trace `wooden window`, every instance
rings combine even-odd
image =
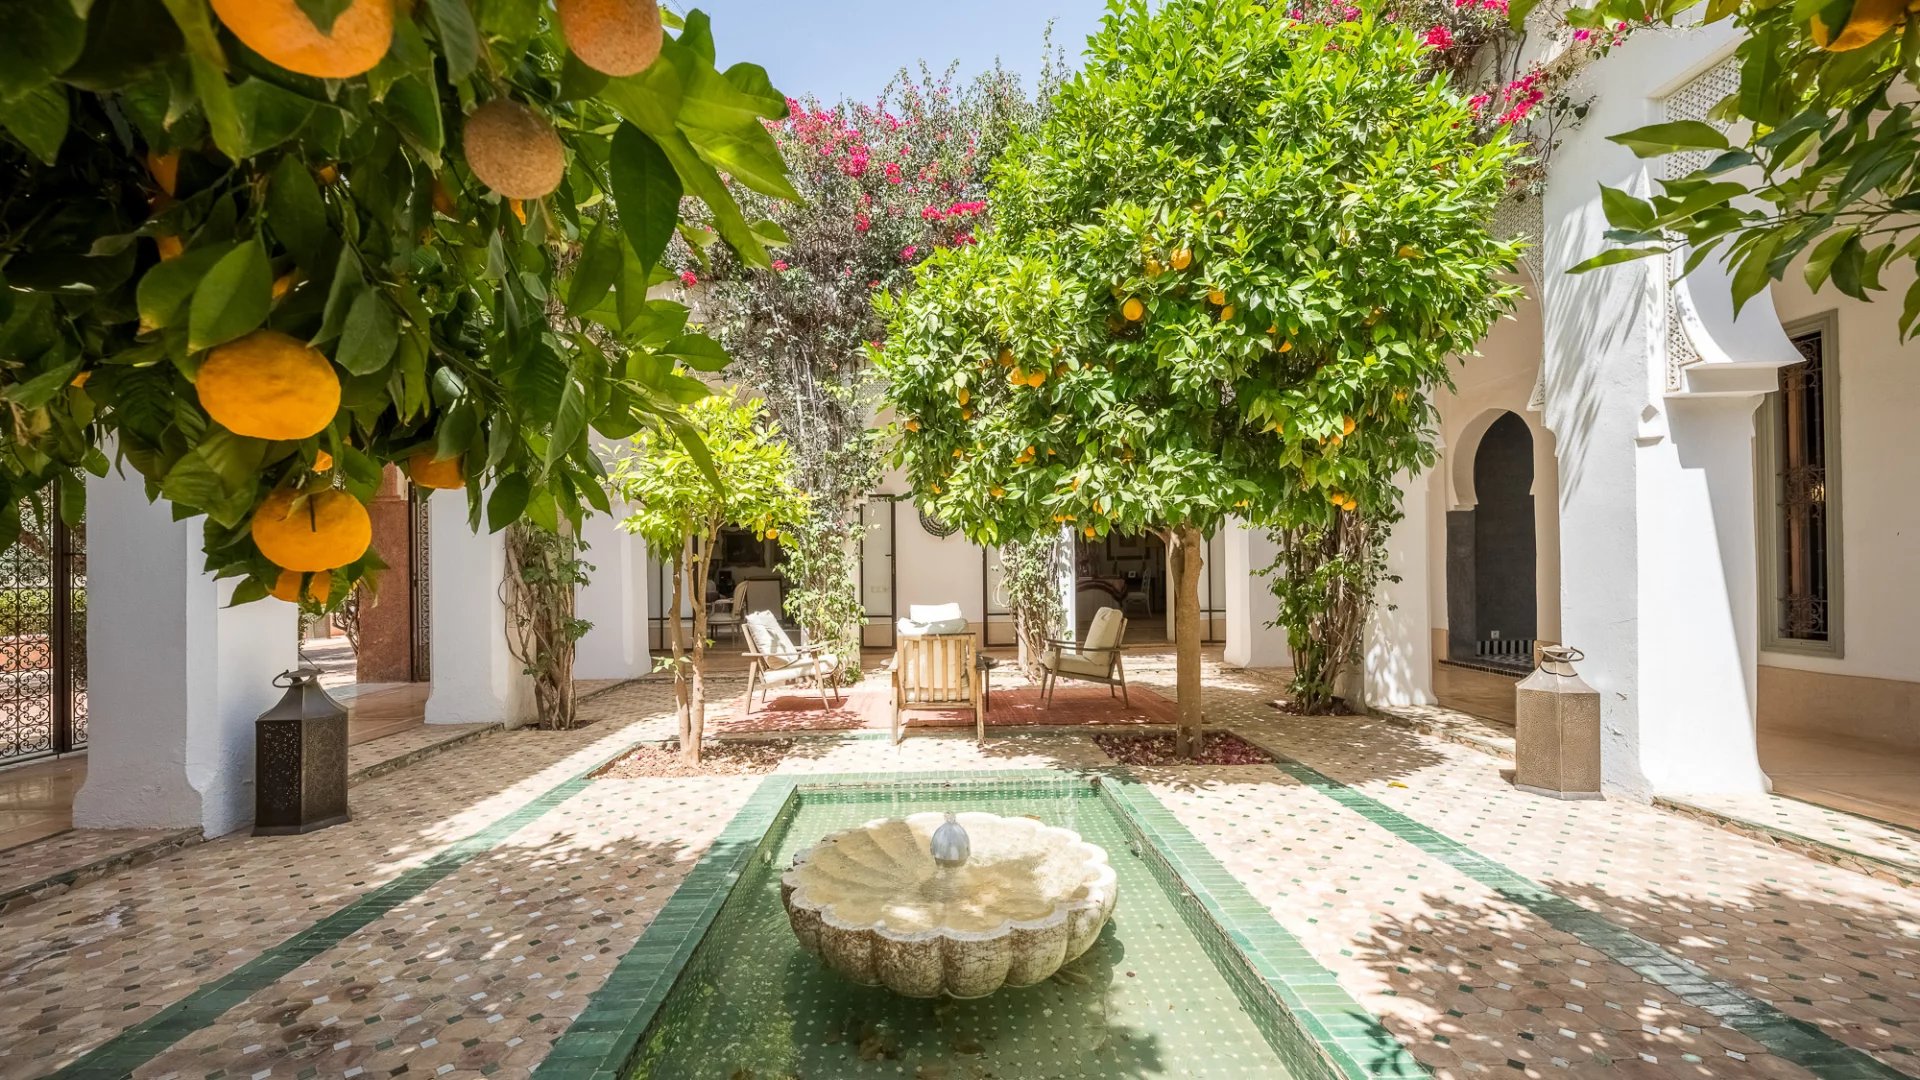
[[[1840,651],[1839,585],[1840,581],[1837,390],[1831,318],[1791,331],[1792,341],[1806,359],[1779,372],[1779,390],[1770,395],[1758,418],[1762,489],[1763,625],[1767,648],[1835,655]]]

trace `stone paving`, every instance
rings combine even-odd
[[[1285,757],[1279,765],[1137,769],[1134,774],[1435,1076],[1782,1077],[1920,1077],[1920,894],[1647,805],[1555,802],[1515,793],[1486,754],[1368,718],[1285,718],[1265,705],[1278,687],[1259,677],[1209,671],[1209,718]],[[187,1077],[530,1076],[763,777],[587,780],[587,774],[626,747],[670,734],[666,688],[648,682],[619,687],[581,705],[592,726],[566,733],[526,731],[495,734],[354,787],[354,822],[300,838],[223,837],[0,916],[0,1075]],[[780,773],[1109,768],[1100,748],[1074,732],[994,734],[983,749],[964,736],[916,733],[897,749],[881,737],[800,738]]]

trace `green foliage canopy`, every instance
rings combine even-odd
[[[688,443],[671,433],[644,430],[631,438],[630,451],[618,459],[608,481],[614,490],[636,508],[623,522],[624,529],[643,538],[651,549],[668,557],[681,550],[690,538],[709,546],[725,526],[749,527],[762,537],[774,537],[806,514],[808,498],[793,484],[794,466],[790,447],[780,438],[778,426],[766,422],[761,399],[738,401],[731,395],[716,394],[692,403],[685,411],[686,420],[702,438]]]
[[[676,367],[716,370],[727,358],[715,340],[686,330],[684,307],[645,296],[688,194],[744,263],[766,266],[778,229],[749,222],[719,174],[773,199],[793,196],[763,121],[785,115],[785,99],[751,63],[716,71],[709,19],[692,11],[644,73],[608,80],[571,57],[544,0],[436,0],[394,4],[394,35],[383,60],[363,77],[323,81],[274,66],[233,37],[201,0],[0,1],[0,22],[12,28],[0,50],[0,399],[0,541],[12,538],[18,501],[55,481],[70,519],[80,514],[80,468],[104,476],[118,456],[182,517],[206,513],[208,568],[246,579],[237,599],[261,597],[278,573],[249,540],[249,514],[276,487],[341,485],[364,501],[378,484],[383,465],[419,452],[462,460],[473,519],[497,529],[522,518],[548,528],[606,504],[601,466],[588,441],[673,424],[676,407],[707,392]],[[227,432],[200,408],[193,383],[208,348],[262,327],[285,332],[324,351],[343,383],[344,400],[331,425],[307,440],[267,441]],[[522,204],[491,194],[464,163],[461,118],[478,105],[503,97],[527,104],[553,125],[564,148],[565,178],[552,196]],[[334,603],[378,561],[371,553],[335,574]],[[331,16],[344,5],[305,2]]]
[[[1407,29],[1386,22],[1303,24],[1276,7],[1216,0],[1172,0],[1154,11],[1138,0],[1117,5],[1089,44],[1087,69],[1064,86],[1039,131],[1017,142],[993,173],[994,229],[978,246],[941,251],[920,269],[917,288],[886,305],[890,334],[878,358],[902,434],[894,451],[927,508],[983,544],[1019,540],[1069,522],[1090,536],[1184,527],[1212,531],[1231,513],[1269,524],[1392,500],[1391,474],[1430,457],[1428,388],[1448,380],[1448,356],[1469,353],[1513,297],[1514,248],[1487,229],[1513,150],[1504,138],[1479,141],[1468,104],[1426,69],[1425,48]]]
[[[1708,122],[1687,120],[1659,123],[1611,137],[1642,157],[1705,151],[1708,164],[1678,179],[1661,181],[1661,193],[1648,200],[1610,189],[1604,204],[1615,246],[1573,268],[1579,271],[1679,249],[1688,251],[1687,272],[1714,256],[1731,266],[1736,306],[1779,279],[1803,256],[1802,276],[1816,292],[1830,281],[1842,294],[1862,301],[1884,288],[1882,277],[1890,265],[1920,268],[1920,20],[1905,0],[1705,0],[1705,21],[1731,20],[1745,35],[1738,48],[1739,88],[1712,109]],[[1704,0],[1603,0],[1568,17],[1584,25],[1671,23],[1690,20]],[[1904,337],[1920,331],[1920,280],[1907,289],[1898,322]],[[1510,8],[1516,24],[1533,5],[1529,1]]]

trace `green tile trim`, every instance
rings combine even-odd
[[[1817,1026],[1795,1018],[1719,979],[1686,959],[1618,925],[1364,793],[1266,745],[1277,766],[1293,778],[1508,899],[1686,1001],[1766,1046],[1771,1053],[1828,1080],[1912,1080],[1907,1075],[1831,1036]]]
[[[288,975],[309,960],[334,948],[344,939],[419,894],[585,789],[590,776],[603,762],[551,788],[469,836],[448,846],[419,866],[370,891],[262,953],[229,974],[204,985],[144,1021],[120,1033],[50,1076],[64,1080],[113,1080],[131,1075],[135,1070],[182,1039],[214,1023],[221,1015]],[[638,741],[623,746],[608,762],[639,745]]]
[[[1095,791],[1141,839],[1175,884],[1174,894],[1193,900],[1217,937],[1257,980],[1320,1058],[1293,1063],[1301,1080],[1431,1076],[1375,1017],[1337,985],[1337,980],[1226,870],[1148,789],[1119,767],[1066,770],[971,770],[775,775],[765,779],[716,839],[574,1022],[532,1072],[540,1080],[624,1080],[640,1053],[657,1014],[753,858],[761,855],[781,824],[805,799],[847,797],[877,788],[912,789],[957,785],[983,797],[1057,789],[1063,794]]]
[[[1102,777],[1098,786],[1121,817],[1183,887],[1248,966],[1252,974],[1325,1056],[1317,1069],[1310,1063],[1296,1063],[1295,1071],[1303,1078],[1321,1076],[1366,1080],[1373,1077],[1426,1077],[1430,1075],[1373,1013],[1350,996],[1299,940],[1273,919],[1267,908],[1205,848],[1148,788],[1128,775]]]

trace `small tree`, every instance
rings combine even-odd
[[[996,68],[968,84],[956,85],[952,70],[937,78],[923,66],[917,78],[902,69],[873,104],[790,101],[788,117],[769,127],[801,200],[785,202],[738,190],[743,205],[777,223],[788,240],[771,267],[749,265],[696,230],[676,250],[697,314],[735,357],[727,376],[766,398],[767,410],[794,451],[797,480],[811,497],[810,515],[781,537],[789,574],[788,611],[810,636],[837,654],[846,676],[857,675],[862,614],[855,563],[861,528],[853,511],[880,479],[881,447],[871,424],[878,389],[865,350],[884,328],[871,303],[876,291],[906,287],[915,266],[941,247],[970,243],[985,219],[984,171],[1012,134],[1032,124],[1036,111],[1013,74]]]
[[[794,486],[791,451],[779,437],[778,427],[763,420],[764,402],[718,395],[697,401],[687,409],[688,419],[706,442],[645,431],[631,438],[631,451],[617,460],[608,485],[639,509],[621,523],[627,531],[641,536],[656,553],[671,553],[675,578],[670,610],[672,661],[678,706],[681,756],[690,763],[700,762],[705,717],[706,591],[720,531],[727,526],[750,528],[763,538],[778,536],[807,513],[807,498]],[[686,639],[680,614],[683,603],[690,603],[693,613],[692,640]]]
[[[1276,526],[1368,509],[1397,495],[1385,479],[1429,453],[1427,390],[1446,379],[1449,354],[1468,353],[1511,299],[1515,247],[1492,237],[1486,223],[1504,190],[1510,143],[1478,139],[1470,106],[1427,70],[1428,47],[1403,26],[1375,21],[1306,23],[1275,7],[1217,0],[1171,0],[1155,10],[1138,1],[1116,5],[1088,46],[1089,66],[1054,98],[1052,115],[994,169],[995,229],[978,246],[936,253],[891,314],[882,366],[902,431],[895,451],[928,508],[984,544],[1029,539],[1069,523],[1089,537],[1154,531],[1166,537],[1172,558],[1181,753],[1193,753],[1201,725],[1199,582],[1204,536],[1234,514]]]
[[[508,526],[504,534],[507,567],[500,588],[506,615],[507,647],[534,682],[536,713],[542,727],[557,730],[573,729],[575,722],[575,698],[572,674],[577,642],[592,627],[590,622],[575,617],[576,590],[587,583],[591,566],[579,558],[584,546],[564,520],[553,531],[522,521]]]

